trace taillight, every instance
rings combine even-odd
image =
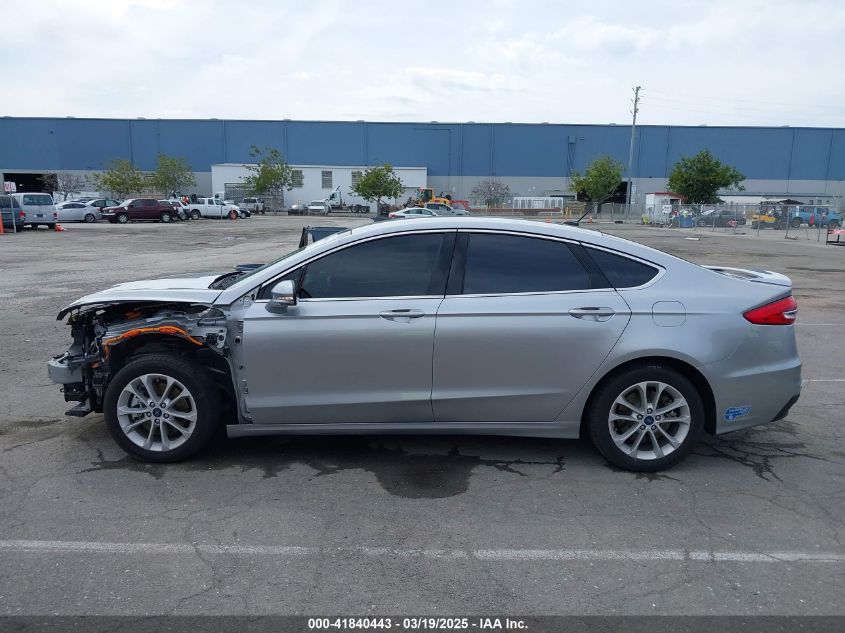
[[[389,218],[393,218],[395,219],[397,217],[396,214],[392,213],[391,212],[388,216]]]
[[[25,211],[21,210],[19,212],[19,217],[21,220],[25,219],[26,215],[25,216]]]
[[[748,311],[743,314],[744,318],[753,324],[764,325],[789,325],[794,324],[797,316],[797,303],[793,296],[784,298]]]

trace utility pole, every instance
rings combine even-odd
[[[629,155],[627,170],[628,180],[628,185],[626,193],[626,205],[630,208],[632,196],[633,182],[633,176],[632,171],[634,151],[637,114],[638,114],[639,94],[641,90],[641,86],[637,86],[633,89],[634,95],[633,102],[633,110],[631,111],[633,119],[632,122]]]

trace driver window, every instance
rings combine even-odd
[[[325,256],[307,265],[300,283],[299,294],[301,298],[344,298],[443,295],[444,288],[431,288],[435,273],[435,268],[444,235],[436,233],[383,238],[352,246]]]

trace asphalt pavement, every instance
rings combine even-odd
[[[99,414],[80,419],[63,417],[67,404],[46,376],[46,359],[66,349],[70,330],[55,318],[61,306],[79,296],[117,282],[192,271],[225,270],[238,263],[268,261],[295,247],[302,225],[324,223],[351,226],[367,221],[359,218],[295,218],[266,216],[234,221],[201,221],[176,224],[70,225],[64,233],[28,230],[17,236],[0,236],[0,394],[0,614],[365,614],[369,613],[660,614],[845,614],[845,309],[845,248],[823,245],[812,232],[789,241],[775,231],[685,230],[610,224],[591,225],[701,263],[767,268],[792,276],[800,308],[797,332],[806,381],[800,401],[783,421],[703,441],[690,458],[670,471],[636,475],[611,468],[586,442],[527,438],[390,436],[276,438],[220,440],[206,454],[181,465],[151,465],[129,459],[110,439]]]

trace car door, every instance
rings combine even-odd
[[[70,202],[65,204],[59,212],[59,221],[81,221],[84,216],[83,208],[84,210],[85,205],[81,203]]]
[[[248,413],[256,424],[324,423],[431,422],[432,351],[437,308],[442,303],[455,231],[419,231],[367,240],[327,253],[286,275],[297,283],[298,303],[281,314],[268,311],[267,291],[278,279],[267,285],[244,314],[242,338],[246,393],[244,397]]]
[[[500,232],[460,232],[446,296],[438,311],[434,348],[432,405],[436,422],[549,422],[554,420],[612,350],[631,317],[628,306],[578,245],[559,240]]]

